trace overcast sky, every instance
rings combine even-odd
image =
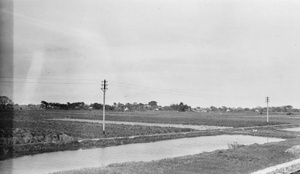
[[[14,72],[13,77],[1,78],[3,85],[13,84],[13,101],[20,104],[39,103],[43,100],[51,102],[72,102],[83,101],[88,104],[95,102],[102,102],[101,80],[108,80],[107,103],[120,102],[125,103],[130,102],[147,103],[152,100],[157,101],[159,105],[166,105],[183,102],[194,107],[220,106],[247,107],[266,106],[265,97],[270,96],[270,106],[290,105],[300,108],[300,48],[300,1],[272,0],[213,0],[163,0],[15,0],[13,11],[9,9],[2,9],[0,13],[13,14],[13,32],[14,50],[13,58]],[[4,93],[0,95],[10,95]]]

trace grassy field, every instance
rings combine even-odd
[[[141,112],[143,111],[129,112],[117,112],[108,111],[106,114],[106,120],[115,121],[145,122],[156,123],[184,124],[205,125],[237,127],[261,126],[264,125],[270,125],[286,123],[291,123],[300,124],[300,113],[290,116],[285,113],[280,114],[276,113],[270,113],[269,119],[270,121],[268,124],[266,121],[266,115],[261,115],[258,113],[253,112],[233,113],[228,112],[228,113],[211,112],[209,113],[185,112],[165,111],[149,111]],[[72,118],[85,119],[102,120],[102,110],[94,110],[90,111],[84,110],[29,110],[26,111],[22,110],[20,111],[14,111],[13,116],[13,120],[42,120],[54,118]],[[1,114],[0,119],[5,116],[5,114]],[[12,119],[11,115],[9,118],[5,117],[8,119]]]

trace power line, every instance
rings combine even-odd
[[[228,98],[234,98],[234,100],[237,100],[237,96],[228,96],[220,95],[202,94],[193,92],[189,92],[176,90],[172,90],[157,88],[147,87],[143,87],[124,84],[111,83],[111,86],[121,87],[125,88],[129,88],[133,89],[142,90],[145,92],[145,90],[151,91],[155,91],[156,93],[160,93],[173,95],[177,95],[193,97],[199,98],[200,97],[210,97],[227,98],[229,100]],[[243,98],[239,100],[248,100],[249,97],[247,97],[242,96]]]
[[[21,84],[22,82],[22,84],[26,83],[37,84],[56,84],[65,85],[80,84],[82,85],[87,84],[96,84],[98,83],[93,83],[91,82],[89,83],[85,82],[87,83],[81,82],[49,82],[41,81],[43,82],[39,81],[14,81],[4,80],[0,80],[0,82],[9,83],[16,83]]]
[[[115,82],[110,82],[111,86],[119,88],[126,88],[138,90],[141,90],[145,93],[149,92],[148,93],[152,92],[165,94],[170,95],[177,95],[191,97],[199,98],[202,97],[212,97],[223,98],[227,100],[231,100],[230,97],[233,100],[248,100],[249,96],[245,97],[246,96],[230,96],[222,95],[206,94],[195,92],[188,92],[184,91],[167,89],[150,87],[148,86],[142,86],[134,84],[130,84]],[[43,84],[49,84],[68,85],[72,85],[76,84],[81,85],[93,85],[98,84],[99,80],[97,79],[70,79],[52,78],[30,77],[26,78],[22,77],[0,77],[0,78],[0,82],[9,83],[22,83]],[[27,80],[25,81],[15,81],[14,79]],[[34,80],[38,80],[36,81],[28,81],[28,79]],[[79,80],[80,82],[76,81],[77,82],[71,82],[75,80]],[[60,82],[62,81],[71,81],[69,82]],[[43,81],[44,80],[52,80],[50,81]],[[4,80],[8,78],[10,80]],[[89,81],[87,82],[82,82],[83,81]],[[1,78],[4,79],[2,81]],[[243,97],[245,98],[240,98]]]
[[[99,79],[67,79],[53,78],[49,78],[31,77],[26,78],[22,77],[0,77],[1,78],[14,78],[27,80],[28,79],[36,79],[55,80],[61,80],[65,81],[68,80],[72,81],[73,80],[86,81],[90,81],[89,83],[85,82],[51,82],[37,81],[31,82],[27,81],[23,82],[15,82],[18,83],[38,83],[57,84],[98,84]],[[178,93],[182,94],[186,94],[187,93],[186,91],[175,90],[167,89],[157,88],[146,86],[142,86],[135,84],[129,84],[116,82],[112,82],[111,85],[118,87],[136,89],[145,90],[149,90],[154,91],[152,90],[166,92],[170,93],[174,93],[178,94]],[[197,95],[215,97],[237,97],[235,96],[218,95],[210,94],[202,94],[194,92],[188,92],[188,93],[193,95]],[[14,82],[10,81],[13,83],[16,83]]]
[[[144,90],[158,91],[171,93],[182,94],[188,94],[186,93],[193,95],[209,97],[218,97],[227,98],[238,97],[236,96],[221,95],[207,94],[202,94],[198,92],[188,92],[184,91],[167,89],[157,88],[146,86],[142,86],[135,84],[131,84],[115,82],[113,82],[109,83],[113,86],[125,88],[129,88],[133,89]],[[99,80],[100,79],[67,79],[49,78],[43,78],[31,77],[27,78],[21,77],[17,77],[15,78],[26,79],[36,79],[63,80],[63,81],[70,80],[90,81],[89,83],[85,82],[62,82],[64,83],[58,82],[38,82],[40,81],[34,82],[27,82],[29,81],[23,82],[17,82],[20,83],[38,83],[57,84],[98,84]],[[1,78],[14,78],[12,77],[0,77]]]
[[[66,79],[58,78],[54,78],[38,77],[17,77],[19,76],[15,77],[10,77],[12,76],[8,77],[8,76],[6,77],[0,76],[0,79],[19,79],[26,80],[30,79],[41,80],[64,80],[62,81],[69,80],[81,80],[88,81],[99,82],[99,79],[81,79],[75,78],[77,79],[70,78]]]

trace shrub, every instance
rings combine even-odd
[[[245,145],[241,145],[236,142],[232,142],[234,143],[228,143],[228,148],[231,149],[237,149],[244,146]]]

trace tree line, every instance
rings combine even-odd
[[[191,110],[191,107],[181,102],[178,104],[172,104],[169,106],[162,106],[158,105],[156,101],[151,101],[146,104],[134,102],[135,103],[125,103],[125,104],[118,102],[117,104],[116,102],[111,105],[107,104],[106,103],[105,108],[106,110],[125,111],[136,111],[157,110],[174,110],[183,112],[189,110]],[[103,108],[103,104],[99,103],[86,104],[83,102],[77,102],[71,103],[67,102],[66,104],[64,103],[51,102],[41,101],[41,105],[40,108],[45,109],[63,109],[67,110],[72,109],[91,109],[102,110]]]
[[[186,111],[207,112],[247,112],[249,111],[262,113],[267,111],[267,107],[262,107],[258,106],[253,108],[244,107],[246,108],[238,107],[228,107],[224,106],[220,107],[213,106],[207,107],[199,107],[193,108],[190,106],[181,102],[177,104],[173,104],[165,106],[158,105],[157,101],[151,101],[145,104],[143,103],[132,102],[134,103],[125,103],[125,104],[118,102],[119,103],[114,102],[112,105],[106,104],[105,107],[106,110],[123,111],[140,111],[153,110],[176,111],[182,112]],[[77,102],[69,103],[71,102],[63,103],[53,102],[41,101],[39,109],[51,109],[74,110],[92,110],[90,109],[103,110],[103,104],[97,103],[87,104],[83,102]],[[300,109],[295,108],[291,105],[286,105],[282,106],[269,106],[269,112],[300,112]],[[12,109],[18,104],[14,104],[12,100],[5,96],[0,96],[0,109]],[[32,104],[28,104],[31,106],[27,108],[37,108]]]
[[[211,106],[211,107],[207,108],[212,111],[229,112],[242,112],[246,111],[261,112],[266,112],[267,110],[267,107],[262,107],[258,106],[253,108],[247,108],[249,107],[244,108],[240,107],[234,108],[236,107],[228,107],[224,106],[220,107]],[[282,106],[271,106],[268,108],[269,110],[269,112],[299,112],[300,110],[300,109],[294,108],[290,105],[286,105]]]
[[[187,111],[210,112],[245,112],[249,111],[262,113],[267,111],[267,107],[262,107],[258,106],[253,108],[244,107],[246,108],[238,107],[228,107],[224,106],[220,107],[213,106],[209,107],[199,107],[193,108],[190,106],[181,102],[177,104],[172,104],[168,106],[164,106],[158,105],[157,101],[151,101],[146,104],[134,102],[132,103],[125,103],[125,104],[118,102],[117,104],[116,102],[111,105],[107,104],[105,106],[105,110],[124,111],[140,111],[153,110],[176,111],[182,112]],[[88,105],[83,102],[79,102],[63,104],[57,103],[48,103],[42,100],[42,108],[49,109],[90,109],[103,110],[103,104],[99,103],[93,103]],[[300,109],[294,108],[290,105],[283,106],[273,106],[269,107],[269,112],[299,112]]]

